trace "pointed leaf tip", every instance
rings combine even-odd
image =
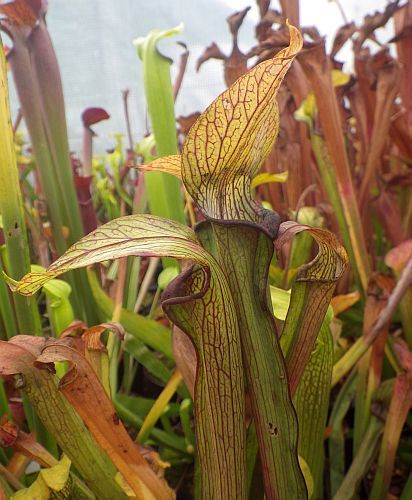
[[[161,157],[147,164],[137,166],[138,170],[145,172],[154,171],[166,173],[170,174],[180,179],[181,179],[181,155],[171,155],[169,156]]]
[[[211,257],[200,245],[196,236],[192,229],[180,223],[151,215],[139,214],[116,219],[100,227],[77,242],[58,259],[50,265],[46,272],[35,272],[26,274],[19,282],[12,281],[13,290],[23,295],[32,295],[51,279],[68,271],[108,260],[115,259],[131,255],[166,257],[170,257],[178,259],[189,259],[208,269]]]
[[[260,222],[262,209],[252,198],[251,183],[273,146],[278,132],[279,118],[276,96],[281,83],[294,58],[302,47],[302,37],[298,29],[289,24],[290,44],[271,59],[261,63],[243,75],[230,87],[220,95],[200,116],[190,130],[183,147],[182,156],[182,178],[187,190],[203,213],[209,217],[223,219],[244,219],[254,222]]]

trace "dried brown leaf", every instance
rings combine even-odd
[[[366,39],[373,37],[375,30],[385,25],[399,8],[399,0],[395,0],[394,2],[388,3],[384,11],[380,12],[377,11],[373,14],[365,16],[362,24],[359,29],[359,35],[355,41],[354,46],[356,51],[359,50]]]
[[[263,17],[268,11],[270,4],[270,0],[256,0],[259,9],[260,15],[260,17]]]
[[[21,26],[27,26],[33,28],[37,21],[37,14],[36,3],[40,2],[31,2],[27,0],[13,0],[15,1],[0,4],[0,11],[8,20],[12,25]]]
[[[272,31],[271,27],[275,23],[280,24],[284,24],[284,19],[280,12],[273,9],[264,11],[266,12],[262,15],[261,13],[261,18],[259,22],[256,26],[255,31],[256,39],[260,42],[264,41],[268,37]]]
[[[391,268],[397,272],[401,272],[410,258],[412,257],[412,237],[397,246],[391,249],[387,254],[385,258],[385,262],[387,266]]]
[[[58,460],[51,454],[39,443],[34,439],[33,435],[24,432],[20,430],[18,434],[17,438],[13,446],[14,449],[32,460],[36,461],[38,463],[43,467],[51,467],[57,464]]]
[[[363,288],[366,289],[370,273],[370,264],[363,229],[361,223],[358,205],[353,183],[344,136],[339,104],[332,84],[330,59],[326,56],[324,40],[310,48],[303,51],[298,58],[311,85],[315,95],[321,123],[329,155],[333,164],[339,194],[341,198],[343,211],[346,221],[358,272]]]
[[[67,338],[47,344],[36,361],[36,367],[48,369],[51,363],[58,361],[68,361],[70,365],[69,370],[59,383],[59,388],[66,398],[79,414],[101,447],[108,453],[120,472],[138,496],[146,495],[150,498],[174,498],[174,494],[163,481],[159,479],[138,451],[123,425],[120,421],[106,392],[97,376],[84,356],[65,342]]]
[[[196,70],[199,71],[200,67],[207,61],[211,59],[225,60],[226,56],[221,50],[215,42],[212,43],[212,44],[207,47],[203,53],[198,59],[196,65]]]
[[[395,60],[390,57],[389,53],[386,49],[381,51],[372,58],[371,63],[372,69],[375,69],[377,77],[376,102],[374,113],[373,128],[367,162],[362,177],[362,182],[359,196],[361,211],[364,210],[369,199],[370,190],[376,185],[378,171],[380,164],[380,159],[386,144],[391,123],[391,118],[394,108],[394,102],[399,90],[400,78],[400,74],[399,67]]]
[[[200,112],[197,111],[195,112],[185,116],[179,116],[176,120],[179,126],[179,133],[184,135],[185,136],[187,135],[191,127],[196,121],[200,115]]]
[[[337,32],[334,39],[331,51],[330,56],[333,59],[343,46],[352,36],[357,30],[357,28],[354,22],[351,22],[340,27]]]
[[[106,348],[101,339],[101,335],[107,330],[113,332],[119,339],[123,339],[125,334],[125,330],[120,323],[110,322],[106,323],[103,323],[92,327],[83,332],[82,339],[85,345],[86,349],[106,352]]]
[[[398,58],[401,68],[401,91],[402,103],[407,111],[407,121],[410,131],[412,128],[412,87],[410,83],[412,80],[412,60],[411,56],[412,52],[412,2],[407,2],[403,7],[395,12],[394,16],[396,36],[391,41],[396,43]]]
[[[299,0],[280,0],[280,3],[284,17],[289,20],[289,22],[295,26],[299,26]]]
[[[13,422],[7,420],[1,424],[0,429],[0,447],[13,447],[18,437],[19,430],[17,425]]]
[[[395,246],[400,244],[403,240],[403,216],[401,208],[398,201],[398,197],[393,193],[386,189],[382,189],[378,197],[373,204],[375,208],[387,239]]]
[[[231,15],[227,18],[227,22],[229,26],[230,31],[233,36],[235,41],[237,38],[238,32],[247,14],[250,9],[250,7],[246,7],[246,8]]]

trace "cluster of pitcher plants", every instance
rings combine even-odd
[[[126,135],[117,135],[106,155],[93,152],[93,141],[99,122],[111,118],[104,108],[87,108],[83,114],[83,149],[77,154],[70,152],[60,70],[46,24],[47,1],[15,0],[0,4],[0,27],[12,44],[6,51],[0,44],[0,244],[0,498],[145,499],[295,499],[410,498],[412,494],[412,175],[412,91],[412,2],[394,1],[359,24],[346,22],[337,33],[329,55],[316,28],[299,27],[299,1],[281,1],[281,13],[258,0],[257,45],[245,54],[238,48],[239,31],[249,8],[227,17],[234,47],[228,56],[213,42],[197,62],[199,72],[210,58],[222,59],[227,88],[203,111],[175,119],[174,103],[181,93],[189,51],[184,46],[174,85],[169,74],[172,62],[158,51],[158,40],[181,33],[182,26],[166,31],[154,30],[134,43],[142,72],[151,131],[137,143],[129,120],[128,89],[122,92]],[[336,57],[345,43],[353,45],[354,73],[345,73]],[[8,68],[21,105],[16,117],[11,117],[8,94]],[[374,31],[394,19],[395,37],[382,42]],[[395,44],[397,56],[388,50],[388,43]]]

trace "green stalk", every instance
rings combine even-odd
[[[255,425],[252,420],[247,433],[246,465],[247,465],[246,479],[248,495],[250,499],[252,494],[256,493],[253,491],[254,479],[258,475],[262,481],[260,463],[258,455],[259,451],[259,444],[257,438]]]
[[[191,454],[194,453],[195,447],[195,436],[191,425],[191,421],[193,404],[191,399],[187,398],[182,401],[179,408],[179,412],[181,423],[182,428],[187,446],[187,452]]]
[[[405,485],[401,495],[400,500],[407,500],[411,498],[412,496],[412,473],[411,473]]]
[[[165,384],[167,383],[171,376],[171,372],[162,361],[158,358],[157,353],[152,351],[142,342],[130,335],[128,335],[124,344],[125,353],[129,354],[134,359],[135,359],[143,366],[158,380]]]
[[[130,311],[133,311],[136,302],[139,285],[140,277],[141,257],[128,257],[128,266],[126,279],[125,292],[125,308]]]
[[[339,488],[344,478],[345,466],[345,440],[343,428],[343,423],[345,416],[349,409],[356,392],[356,372],[353,371],[342,386],[334,404],[329,421],[329,425],[331,432],[328,443],[330,466],[329,464],[330,476],[330,486],[331,496],[333,497]]]
[[[30,260],[22,200],[19,184],[18,172],[16,162],[8,96],[6,61],[2,44],[0,40],[0,163],[0,212],[2,216],[4,236],[6,243],[6,253],[9,266],[8,274],[15,279],[19,279],[30,270]],[[14,304],[16,312],[18,328],[21,333],[41,334],[41,327],[40,320],[35,299],[14,295]],[[12,325],[9,323],[9,332],[13,333]],[[4,302],[2,309],[6,306]]]
[[[72,244],[82,237],[84,233],[79,206],[75,189],[71,164],[62,84],[59,67],[56,56],[45,21],[45,17],[41,16],[37,26],[33,30],[30,41],[33,69],[39,87],[42,103],[43,120],[50,150],[53,159],[56,178],[55,179],[60,187],[61,201],[64,207],[64,217],[69,228],[68,244]],[[95,305],[89,287],[85,271],[74,273],[73,278],[75,284],[74,295],[79,299],[83,312],[83,316],[90,324],[94,324],[97,319],[94,311]]]
[[[3,271],[2,266],[0,260],[0,312],[1,320],[4,326],[5,334],[8,339],[17,334],[17,329],[12,306],[10,301],[9,290],[7,286],[3,276],[1,273]]]
[[[34,76],[37,82],[40,94],[44,125],[50,151],[55,167],[56,181],[60,188],[61,202],[64,207],[65,220],[70,230],[69,243],[73,243],[82,237],[84,233],[74,184],[70,158],[62,83],[58,63],[46,25],[45,19],[41,15],[37,26],[33,29],[30,39],[30,46]]]
[[[382,332],[380,336],[358,362],[357,366],[358,370],[358,378],[356,395],[355,400],[355,414],[353,444],[354,454],[357,452],[367,428],[371,413],[372,396],[380,383],[380,376],[383,358],[384,345],[386,342],[386,333]],[[363,336],[367,336],[377,319],[386,302],[386,291],[381,288],[376,282],[372,282],[369,287],[365,305],[363,328]],[[378,351],[380,354],[380,360],[376,358]]]
[[[174,100],[170,72],[171,60],[160,54],[157,48],[157,44],[160,39],[180,33],[182,26],[165,31],[153,30],[144,38],[137,39],[134,43],[137,48],[138,54],[143,63],[143,76],[145,92],[150,120],[156,144],[156,152],[159,157],[176,154],[178,149],[174,109]],[[176,178],[168,174],[159,172],[145,172],[145,185],[147,190],[149,207],[152,214],[161,216],[184,223],[186,223],[181,189],[181,182]],[[165,266],[176,266],[176,261],[169,259],[162,259]]]
[[[30,137],[40,175],[42,188],[45,195],[58,254],[63,254],[69,243],[73,243],[83,235],[83,230],[70,161],[62,86],[58,64],[46,26],[44,16],[41,15],[36,25],[19,29],[19,24],[7,23],[13,38],[13,47],[9,59],[25,121]],[[94,306],[84,270],[67,277],[74,291],[72,298],[77,316],[85,319],[92,324],[95,323]],[[68,242],[63,237],[63,226],[67,226],[69,230]],[[24,34],[26,28],[31,30],[29,37]]]
[[[3,380],[0,380],[0,414],[3,416],[10,416],[10,412],[9,408],[7,395],[4,386]]]
[[[272,240],[257,225],[212,221],[210,230],[206,224],[199,226],[200,234],[203,243],[210,252],[214,252],[221,267],[225,271],[233,297],[238,317],[241,336],[242,354],[258,442],[266,495],[270,498],[306,498],[307,493],[304,479],[299,466],[297,455],[297,420],[290,396],[286,369],[275,327],[268,291],[267,272],[273,252]],[[276,224],[278,216],[273,213],[271,221]]]
[[[177,451],[183,454],[187,454],[187,448],[184,439],[167,433],[159,429],[155,428],[152,431],[152,438],[156,439],[157,442],[162,445]],[[136,429],[140,429],[143,424],[143,419],[130,410],[116,397],[113,402],[117,412],[123,421],[127,422]]]
[[[350,261],[355,272],[358,280],[360,279],[350,234],[346,220],[343,206],[336,179],[335,170],[330,158],[325,140],[319,135],[314,133],[310,127],[310,137],[312,147],[322,180],[323,185],[333,209],[333,212],[336,218],[341,236],[350,259]]]
[[[347,474],[333,499],[334,500],[350,500],[355,497],[359,484],[368,471],[373,460],[378,450],[379,442],[383,429],[383,422],[379,419],[373,416],[364,435],[362,442],[357,453],[354,458]]]
[[[61,212],[60,197],[60,189],[55,180],[54,167],[43,124],[40,106],[41,98],[37,82],[34,77],[27,45],[19,37],[15,37],[12,51],[9,58],[10,67],[12,71],[17,92],[24,116],[24,120],[29,133],[40,177],[41,186],[45,196],[53,232],[53,237],[59,254],[64,252],[67,247],[63,234],[64,219]]]
[[[305,460],[310,470],[314,484],[313,500],[320,500],[324,498],[323,489],[324,445],[324,438],[328,412],[330,388],[333,363],[333,338],[329,325],[332,315],[327,314],[321,328],[312,353],[293,398],[293,402],[298,416],[299,428],[299,443],[298,448],[299,456]]]
[[[202,269],[193,265],[174,280],[165,291],[162,297],[162,305],[168,317],[178,326],[190,336],[198,354],[194,404],[197,448],[200,462],[201,499],[208,500],[214,498],[223,498],[229,500],[246,500],[246,456],[245,409],[243,393],[242,361],[240,340],[235,307],[230,295],[230,289],[223,273],[212,260],[210,278],[206,277]],[[209,287],[204,293],[206,279],[211,281]],[[195,300],[180,299],[187,296],[199,298]],[[224,304],[224,314],[221,313]]]
[[[358,376],[357,383],[357,387],[354,405],[355,413],[353,431],[353,453],[356,454],[361,444],[370,420],[370,409],[372,398],[373,389],[369,383],[369,372],[371,368],[370,364],[371,360],[372,348],[364,354],[357,364]]]
[[[332,379],[332,388],[346,375],[368,350],[370,347],[370,343],[365,341],[364,337],[359,337],[355,342],[335,364],[333,368]]]

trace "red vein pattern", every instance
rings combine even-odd
[[[51,279],[67,271],[112,259],[115,259],[131,255],[166,257],[171,257],[179,259],[190,259],[208,268],[210,257],[206,251],[201,247],[193,230],[177,222],[146,214],[138,214],[124,217],[111,221],[95,230],[75,244],[50,266],[45,273],[28,273],[18,282],[9,282],[12,289],[23,295],[32,295]]]
[[[335,235],[326,230],[312,227],[289,221],[281,224],[278,238],[275,243],[277,251],[286,243],[290,242],[294,235],[306,230],[316,241],[318,245],[318,253],[312,261],[300,268],[296,281],[292,288],[291,302],[282,333],[282,345],[286,354],[286,361],[288,369],[290,390],[293,396],[312,351],[338,279],[342,276],[348,264],[348,257],[344,248]]]
[[[290,45],[281,51],[272,59],[262,62],[241,77],[215,100],[198,119],[190,130],[182,149],[182,178],[187,190],[204,214],[214,219],[240,219],[256,222],[260,221],[260,207],[252,198],[251,182],[272,148],[277,136],[279,124],[279,115],[276,97],[278,89],[294,58],[302,46],[302,38],[300,32],[290,25]]]

